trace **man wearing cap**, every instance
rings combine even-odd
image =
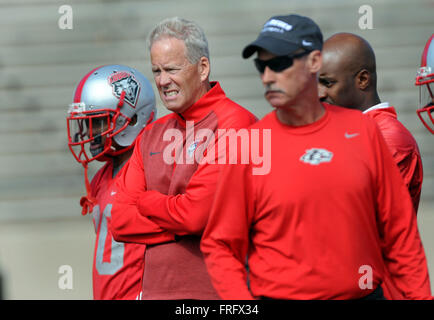
[[[318,26],[309,18],[297,15],[273,17],[267,21],[257,39],[243,50],[243,57],[247,58],[257,52],[255,62],[265,89],[265,97],[274,110],[250,128],[249,133],[262,134],[267,130],[271,131],[270,155],[272,168],[268,174],[256,175],[254,161],[245,164],[225,165],[221,172],[210,216],[202,238],[201,247],[213,284],[222,299],[250,299],[254,298],[306,300],[315,299],[385,299],[380,286],[386,268],[405,299],[432,299],[426,258],[419,234],[413,205],[399,172],[374,120],[364,116],[360,111],[342,108],[318,101],[317,74],[321,67],[322,34]],[[246,284],[247,275],[243,265],[248,255],[250,290]]]

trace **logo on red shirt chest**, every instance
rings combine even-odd
[[[307,149],[305,154],[301,156],[300,161],[313,165],[319,165],[320,163],[327,162],[331,162],[331,161],[333,157],[333,153],[325,149],[315,148],[311,148],[313,149]]]

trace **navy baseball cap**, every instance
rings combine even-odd
[[[280,56],[289,55],[297,50],[302,48],[308,51],[318,50],[322,50],[323,40],[323,35],[318,25],[310,18],[294,14],[283,16],[275,16],[271,18],[265,23],[261,32],[256,40],[245,47],[242,53],[243,58],[248,58],[260,49],[264,49],[275,55]]]

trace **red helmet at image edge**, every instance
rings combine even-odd
[[[419,87],[419,108],[417,109],[417,113],[421,121],[426,128],[434,135],[434,33],[426,43],[422,56],[420,68],[418,69],[416,78],[415,85]]]

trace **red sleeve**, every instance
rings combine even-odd
[[[405,152],[401,151],[398,157],[395,158],[401,174],[404,180],[406,186],[410,193],[415,211],[417,215],[419,205],[422,186],[423,178],[423,169],[420,154],[418,154],[416,150],[412,149]]]
[[[217,164],[200,165],[188,184],[184,194],[172,195],[166,195],[154,190],[144,192],[140,197],[138,203],[140,213],[144,217],[148,217],[153,221],[163,228],[178,235],[201,234],[206,224],[214,195],[217,180],[218,168]]]
[[[377,122],[386,143],[398,167],[411,196],[416,213],[417,213],[420,199],[423,179],[423,168],[419,149],[415,140],[411,134],[396,118],[384,117]]]
[[[112,209],[112,217],[110,225],[111,231],[115,240],[123,242],[131,242],[143,244],[154,244],[161,243],[173,240],[174,236],[166,231],[150,220],[139,213],[138,206],[138,198],[142,195],[144,190],[146,190],[145,177],[140,146],[140,139],[138,139],[131,157],[116,180],[116,192]]]
[[[204,164],[200,165],[192,177],[187,186],[185,194],[171,195],[165,195],[156,191],[148,191],[142,194],[139,201],[139,206],[140,212],[143,216],[148,217],[154,221],[161,227],[178,235],[197,234],[201,234],[203,231],[207,222],[218,179],[219,164]],[[225,123],[224,127],[236,130],[247,127],[255,122],[256,118],[249,113],[243,111],[242,115],[235,116]],[[218,163],[219,152],[215,151],[215,163]],[[215,138],[222,139],[226,139],[226,136]],[[211,149],[215,146],[217,142],[215,142]]]
[[[419,205],[422,188],[423,178],[423,167],[420,153],[414,151],[406,157],[402,162],[397,164],[401,170],[401,174],[408,178],[404,178],[412,199],[416,214],[417,214]]]
[[[375,150],[377,174],[376,180],[377,196],[377,218],[385,264],[396,286],[403,294],[406,299],[431,299],[430,285],[427,262],[418,229],[416,216],[410,196],[398,169],[385,141],[376,124],[371,122],[372,136],[371,140]]]
[[[245,264],[249,246],[249,234],[254,214],[254,204],[253,185],[251,181],[251,166],[238,164],[236,165],[225,165],[220,172],[215,196],[207,225],[201,240],[201,248],[213,285],[222,299],[237,300],[247,300],[254,299],[247,286],[247,274]]]

